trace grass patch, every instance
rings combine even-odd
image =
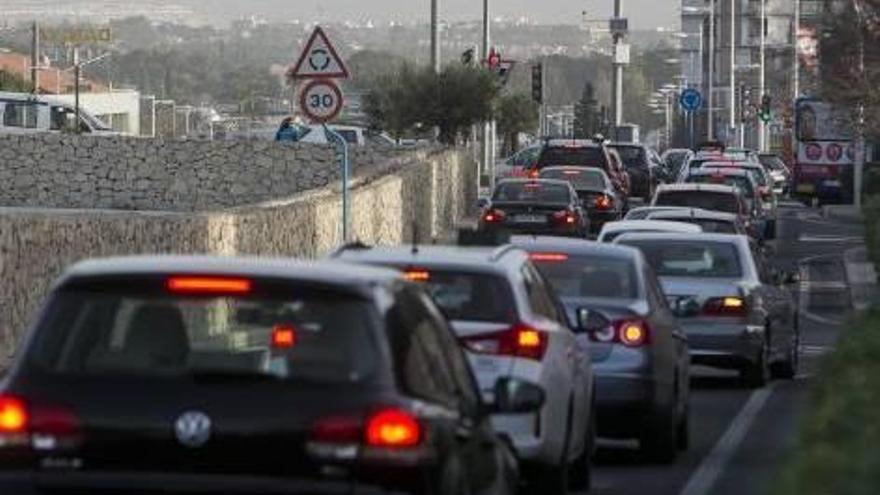
[[[880,492],[880,309],[875,308],[845,331],[834,353],[826,358],[818,374],[818,382],[809,402],[809,407],[794,450],[783,470],[775,493],[783,495],[874,495]]]

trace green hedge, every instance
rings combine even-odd
[[[880,267],[880,193],[866,198],[864,205],[864,214],[866,230],[866,242],[870,256],[876,266]]]
[[[818,374],[818,382],[811,398],[809,408],[796,445],[782,472],[777,489],[773,493],[784,495],[875,495],[880,492],[880,309],[874,309],[844,333],[835,352],[826,359]]]

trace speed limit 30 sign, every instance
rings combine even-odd
[[[307,117],[312,121],[316,123],[326,123],[336,118],[343,108],[344,102],[343,94],[335,81],[328,79],[317,79],[309,82],[302,90],[300,96],[300,107]]]

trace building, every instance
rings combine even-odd
[[[74,92],[75,81],[72,70],[65,70],[50,66],[45,62],[38,72],[39,84],[39,92],[43,94],[61,94]],[[31,61],[30,56],[0,49],[0,69],[18,76],[27,81],[31,80]],[[108,90],[106,86],[97,81],[86,78],[81,78],[80,87],[81,92],[99,92]]]
[[[100,119],[115,131],[129,135],[140,135],[140,129],[141,121],[140,117],[141,95],[137,90],[121,90],[113,89],[100,92],[80,92],[80,104],[82,108]],[[68,104],[75,104],[75,94],[61,94],[52,97]]]

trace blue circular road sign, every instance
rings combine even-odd
[[[698,90],[691,88],[683,90],[680,97],[680,105],[688,112],[693,112],[697,110],[701,107],[703,100],[701,93]]]

